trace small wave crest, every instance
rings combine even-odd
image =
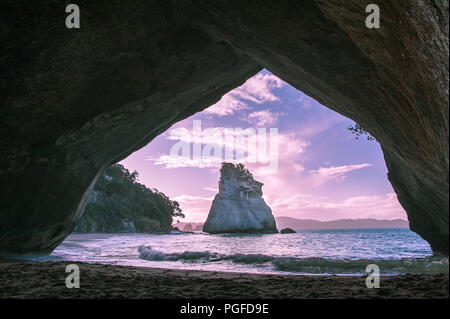
[[[242,254],[238,253],[229,255],[206,251],[186,251],[179,253],[166,253],[155,250],[148,246],[141,246],[137,249],[140,255],[139,258],[151,261],[176,261],[193,263],[200,262],[211,262],[228,261],[237,264],[245,264],[250,266],[267,265],[277,271],[310,274],[365,274],[366,267],[370,264],[375,264],[379,266],[382,275],[401,274],[428,274],[449,273],[449,267],[448,258],[440,257],[414,258],[408,258],[392,260],[348,259],[331,259],[316,257],[303,258],[287,257],[280,257],[261,254]]]
[[[214,259],[219,257],[219,254],[211,253],[207,251],[203,252],[187,251],[180,253],[166,253],[152,249],[152,247],[146,246],[141,246],[137,249],[140,255],[138,258],[153,261],[191,261],[193,262],[201,260],[209,260]]]
[[[156,250],[149,246],[141,246],[137,249],[140,254],[139,258],[152,261],[190,261],[194,262],[204,260],[202,261],[215,262],[225,260],[231,261],[235,263],[248,264],[259,264],[273,261],[276,257],[260,254],[237,254],[227,255],[205,251],[201,252],[197,251],[186,251],[179,253],[166,253]]]

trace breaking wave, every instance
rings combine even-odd
[[[203,260],[207,261],[219,257],[219,254],[211,253],[206,251],[204,252],[199,252],[187,251],[180,253],[165,253],[155,250],[150,247],[146,246],[141,246],[137,249],[140,254],[139,258],[152,261],[199,261]]]
[[[428,258],[416,258],[418,259],[407,258],[392,260],[374,260],[364,259],[348,260],[350,259],[339,260],[320,258],[306,258],[302,259],[290,258],[277,258],[273,263],[276,269],[280,271],[301,272],[315,274],[354,274],[365,273],[366,267],[370,264],[375,264],[379,266],[381,274],[389,275],[392,274],[428,274],[449,273],[449,268],[448,259],[442,258],[436,258],[430,257]]]
[[[148,246],[140,246],[138,249],[140,259],[152,261],[177,261],[187,263],[202,263],[229,262],[237,264],[242,264],[259,266],[263,265],[271,268],[275,271],[309,274],[365,274],[366,267],[370,264],[375,264],[379,266],[382,275],[411,274],[428,274],[449,273],[449,267],[448,258],[441,257],[409,258],[387,260],[365,259],[331,259],[315,257],[305,258],[283,257],[260,254],[229,254],[229,255],[206,251],[186,251],[179,253],[166,253],[155,250]]]

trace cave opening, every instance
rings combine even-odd
[[[448,297],[449,196],[448,1],[383,1],[379,4],[380,24],[371,29],[367,22],[366,1],[279,1],[256,6],[254,1],[82,1],[80,28],[66,28],[64,5],[51,0],[36,6],[26,6],[11,0],[2,9],[1,89],[0,224],[0,257],[60,261],[53,263],[0,263],[4,297],[93,297],[252,298],[381,297],[426,297]],[[199,234],[193,221],[203,222],[218,186],[220,161],[213,168],[210,156],[197,162],[193,154],[218,154],[214,145],[187,150],[170,132],[185,129],[193,134],[195,121],[201,120],[201,132],[221,127],[225,145],[225,128],[254,128],[266,128],[267,151],[271,146],[269,128],[278,128],[279,156],[260,165],[258,161],[244,164],[262,185],[263,198],[278,219],[278,229],[283,227],[279,217],[332,220],[344,216],[370,217],[381,211],[388,212],[383,218],[398,216],[409,221],[410,230],[374,229],[320,229],[281,234]],[[347,279],[326,276],[330,286],[309,276],[273,276],[268,280],[256,280],[259,276],[222,274],[219,270],[303,274],[358,274]],[[372,289],[361,278],[370,263],[384,274],[438,273],[443,275],[392,276],[382,290]],[[272,85],[265,95],[250,95],[243,89],[234,95],[226,93],[245,84],[255,74]],[[67,264],[80,263],[82,288],[69,290],[62,279]],[[110,213],[114,210],[140,215],[145,206],[159,209],[162,218],[137,220]],[[165,233],[184,213],[194,233]],[[237,193],[242,204],[260,196],[257,186]],[[109,265],[105,264],[210,270],[214,272],[179,271]],[[90,220],[93,203],[106,212],[104,220]],[[189,156],[184,161],[169,155],[173,145]],[[72,234],[80,219],[85,219],[86,232]],[[110,233],[119,226],[137,233]],[[290,99],[295,89],[302,91],[294,104]],[[217,103],[221,108],[197,113]],[[161,234],[145,233],[158,228],[166,231]],[[91,233],[100,224],[103,233]],[[224,148],[221,159],[229,160]],[[376,139],[368,142],[366,132]]]
[[[99,177],[104,186],[94,189],[83,216],[75,228],[75,233],[68,237],[52,255],[67,254],[70,249],[65,247],[83,238],[84,233],[109,233],[113,235],[100,235],[100,245],[106,247],[117,246],[117,241],[127,242],[128,247],[121,250],[127,257],[114,262],[143,266],[206,270],[230,270],[248,272],[301,272],[310,273],[330,271],[341,274],[364,271],[361,260],[381,258],[386,259],[431,258],[432,252],[429,244],[409,229],[406,213],[399,203],[395,193],[387,178],[387,170],[381,147],[371,135],[351,120],[329,109],[307,95],[291,86],[264,68],[240,86],[227,93],[215,104],[177,123],[157,137],[150,143],[118,163],[128,179],[141,184],[175,202],[182,212],[177,211],[170,226],[154,210],[158,210],[157,205],[142,212],[148,216],[137,219],[132,202],[120,202],[118,195],[129,196],[129,190],[121,189],[120,183],[111,186],[117,172],[111,170]],[[222,162],[242,163],[263,186],[263,198],[271,208],[279,229],[295,229],[297,237],[293,240],[285,235],[252,236],[227,234],[209,236],[201,231],[217,191]],[[382,264],[393,273],[406,270],[405,263],[397,269],[393,262]],[[95,244],[84,252],[95,259],[99,246]],[[351,266],[348,270],[335,260],[352,259]],[[202,236],[188,238],[191,232]],[[188,236],[174,236],[180,231]],[[194,240],[202,237],[207,239],[198,241]],[[104,215],[96,219],[96,214]]]

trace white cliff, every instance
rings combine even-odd
[[[263,184],[253,179],[252,174],[241,164],[223,163],[220,171],[219,192],[215,197],[211,206],[208,217],[203,227],[203,232],[214,233],[277,233],[276,223],[270,207],[267,205],[262,197],[262,188]]]

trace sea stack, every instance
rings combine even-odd
[[[211,206],[208,217],[203,227],[203,231],[209,233],[277,233],[276,223],[271,208],[264,202],[262,190],[263,183],[254,180],[252,174],[245,168],[243,164],[223,163],[220,171],[219,192],[215,197]]]

